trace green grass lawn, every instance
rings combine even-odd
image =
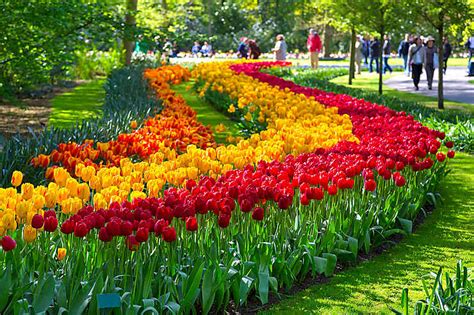
[[[48,124],[51,126],[62,128],[71,128],[75,126],[76,122],[85,119],[93,118],[101,115],[101,109],[104,101],[105,93],[103,86],[105,79],[99,79],[82,84],[75,88],[71,91],[57,96],[52,99],[52,110]]]
[[[443,201],[416,231],[394,247],[371,260],[359,264],[335,275],[328,283],[313,286],[281,302],[261,314],[313,314],[391,313],[390,308],[399,308],[402,288],[408,288],[411,306],[418,299],[424,298],[421,277],[430,272],[437,272],[440,266],[445,267],[445,271],[453,272],[457,259],[462,259],[466,266],[474,267],[474,199],[468,197],[474,190],[474,156],[459,153],[450,163],[452,171],[439,187],[439,191],[443,197]]]
[[[378,92],[378,74],[363,72],[362,74],[357,76],[353,81],[353,85],[348,85],[348,75],[335,78],[331,82],[349,87]],[[386,95],[395,97],[409,101],[414,101],[431,108],[437,108],[437,98],[426,96],[419,94],[398,91],[385,85],[383,87],[383,93]],[[474,114],[474,106],[471,104],[445,100],[445,109],[457,109],[469,111]],[[402,75],[404,74],[394,72],[393,74],[388,74],[384,75],[384,80],[394,76]]]
[[[230,135],[238,135],[239,129],[237,126],[237,122],[230,120],[230,118],[223,113],[219,112],[210,104],[199,98],[196,92],[192,88],[188,89],[186,87],[192,87],[194,83],[192,80],[178,85],[172,86],[172,89],[183,97],[189,106],[193,108],[197,113],[197,118],[202,124],[211,126],[216,142],[221,143],[226,143],[226,138]],[[222,123],[226,128],[225,132],[216,133],[215,127]]]

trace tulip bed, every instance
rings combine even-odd
[[[133,131],[106,142],[61,143],[51,152],[33,157],[32,164],[46,170],[47,187],[23,183],[22,172],[13,172],[11,188],[0,188],[0,280],[0,311],[6,312],[42,312],[97,313],[97,294],[114,293],[120,294],[122,310],[132,313],[151,311],[178,313],[221,311],[230,307],[237,309],[246,304],[252,293],[264,304],[268,302],[269,293],[287,289],[310,275],[332,275],[338,261],[355,261],[360,250],[368,251],[394,233],[410,233],[413,220],[438,182],[446,173],[446,155],[440,151],[445,134],[424,127],[410,116],[363,100],[304,87],[260,72],[262,68],[288,65],[280,63],[208,63],[199,65],[192,71],[201,95],[242,123],[244,139],[237,139],[235,144],[219,145],[215,142],[211,130],[197,122],[195,112],[169,87],[191,77],[189,71],[179,66],[165,66],[143,72],[151,87],[165,107],[161,113],[141,124],[130,120]],[[447,157],[454,157],[454,151],[447,151]],[[449,149],[453,144],[446,140],[445,144]]]

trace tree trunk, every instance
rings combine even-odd
[[[124,47],[125,49],[125,61],[126,65],[130,65],[131,63],[132,54],[134,49],[135,44],[134,37],[134,32],[136,25],[136,20],[135,15],[137,11],[137,6],[138,0],[127,0],[126,5],[125,29]]]
[[[440,40],[438,56],[438,108],[440,109],[444,109],[444,103],[443,82],[443,59],[444,49],[443,45],[444,29],[443,25],[441,23],[441,27],[438,30],[439,38]]]
[[[324,26],[323,49],[323,55],[325,58],[329,58],[330,56],[331,43],[331,39],[333,34],[333,29],[330,25],[326,24]]]
[[[382,26],[380,34],[381,35],[380,46],[379,66],[379,87],[378,91],[381,96],[383,93],[383,48],[384,38],[383,40],[384,32],[384,27]]]
[[[350,58],[349,77],[349,85],[352,85],[352,81],[355,76],[355,52],[356,36],[356,32],[354,28],[355,27],[352,27],[351,32],[351,39]]]

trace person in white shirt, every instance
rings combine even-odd
[[[280,34],[276,36],[276,42],[275,47],[271,50],[274,52],[275,56],[275,60],[277,61],[281,60],[282,61],[286,60],[287,46],[286,41],[285,43],[284,35]]]
[[[413,81],[415,88],[415,90],[419,90],[418,84],[419,84],[423,68],[423,64],[425,63],[425,48],[423,45],[423,40],[419,37],[414,37],[414,44],[410,45],[408,56],[408,62],[412,69],[412,75]]]

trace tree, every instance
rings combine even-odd
[[[69,66],[76,61],[75,51],[87,46],[90,41],[102,45],[109,45],[118,26],[116,10],[105,2],[100,1],[93,3],[80,0],[53,0],[47,1],[31,0],[8,0],[0,2],[0,10],[1,14],[0,25],[2,39],[0,43],[0,95],[5,96],[23,92],[40,84],[53,81],[65,74]]]
[[[131,60],[135,44],[135,37],[136,19],[135,17],[137,13],[138,4],[138,0],[126,0],[126,5],[125,28],[124,46],[125,50],[125,63],[130,66]]]
[[[438,62],[439,66],[438,73],[438,109],[444,109],[443,80],[443,71],[441,71],[443,62],[443,38],[451,30],[455,28],[463,29],[474,20],[474,5],[471,1],[471,6],[467,0],[411,0],[405,2],[406,7],[412,9],[412,17],[425,25],[433,27],[437,33],[437,41],[439,44]]]
[[[345,0],[323,0],[322,5],[326,8],[328,13],[331,18],[329,20],[329,24],[343,31],[351,31],[350,59],[349,80],[349,85],[351,85],[355,74],[355,55],[356,33],[364,25],[363,20],[363,16],[361,8],[364,4],[359,2],[356,6],[351,4],[360,0],[351,1]]]

